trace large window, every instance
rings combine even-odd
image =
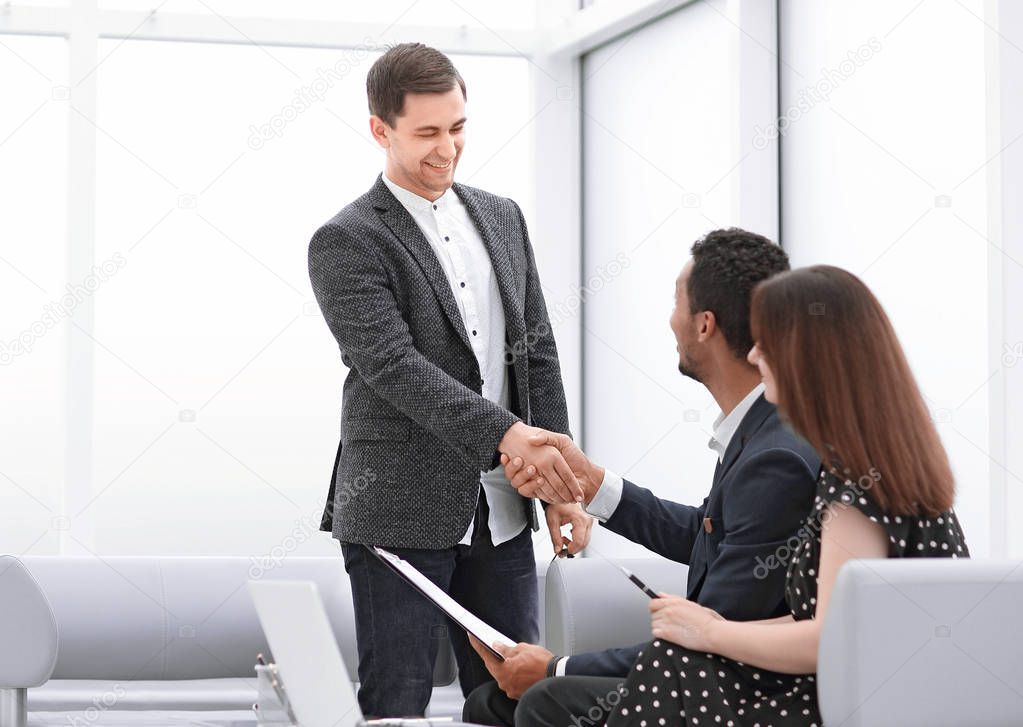
[[[96,492],[96,508],[98,545],[103,551],[249,552],[276,542],[296,526],[318,525],[337,439],[343,369],[336,347],[309,289],[305,253],[311,233],[338,209],[370,188],[384,158],[368,133],[364,75],[379,53],[129,41],[108,56],[100,77],[97,258],[125,257],[124,271],[99,295],[95,337],[103,344],[96,361]],[[524,102],[512,109],[501,106],[498,88],[513,98],[526,99],[525,61],[515,59],[454,57],[471,91],[469,138],[459,179],[526,201],[530,195],[527,138],[512,138],[529,113]]]
[[[669,499],[698,504],[707,494],[716,460],[706,445],[719,410],[704,386],[679,374],[675,339],[668,324],[674,300],[675,280],[689,256],[689,246],[706,231],[735,224],[735,191],[731,177],[738,160],[733,124],[737,123],[736,81],[731,52],[735,28],[722,14],[723,2],[697,2],[588,54],[583,59],[584,256],[583,277],[584,400],[586,447],[595,460]],[[595,546],[618,554],[644,554],[645,550],[599,528],[594,534]]]
[[[0,37],[0,196],[0,377],[0,529],[3,552],[56,553],[58,549],[65,457],[66,363],[64,330],[82,300],[90,294],[87,280],[66,280],[67,240],[65,207],[68,96],[66,41],[57,37]]]
[[[102,553],[267,553],[299,532],[302,553],[333,552],[334,544],[325,534],[315,537],[338,436],[343,365],[309,287],[305,251],[314,229],[372,186],[385,158],[369,135],[364,76],[381,51],[376,44],[342,50],[237,44],[99,39],[96,70],[96,153],[94,270],[86,280],[67,280],[67,118],[81,112],[76,91],[68,96],[66,39],[0,36],[0,91],[6,100],[0,131],[4,214],[0,216],[0,285],[5,305],[3,341],[31,349],[24,355],[4,349],[3,465],[0,470],[4,525],[0,549],[12,552],[58,552],[61,531],[70,529],[69,548]],[[458,180],[518,200],[528,219],[534,210],[529,62],[510,51],[508,55],[451,55],[469,89],[467,140]],[[66,390],[69,325],[93,356],[93,374]],[[67,286],[83,290],[95,309],[91,322],[73,319],[74,305],[50,325],[45,317]],[[65,476],[64,451],[67,438],[91,451],[92,471]],[[71,409],[92,406],[92,428],[68,432]]]

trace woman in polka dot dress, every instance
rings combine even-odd
[[[817,266],[781,274],[759,285],[754,295],[752,317],[755,345],[748,357],[764,377],[766,398],[776,403],[788,422],[821,453],[823,463],[815,503],[804,525],[773,558],[749,563],[758,572],[787,565],[786,597],[791,614],[761,622],[734,622],[682,597],[665,595],[651,602],[653,640],[640,656],[621,691],[621,700],[607,722],[608,727],[680,725],[751,725],[755,726],[820,725],[815,678],[820,629],[837,572],[848,559],[896,557],[969,557],[965,540],[953,510],[954,486],[948,459],[887,316],[874,296],[858,278],[836,267]]]

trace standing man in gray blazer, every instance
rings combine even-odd
[[[340,440],[321,526],[340,542],[354,597],[360,681],[359,700],[364,714],[380,717],[423,715],[430,699],[434,659],[447,623],[440,612],[379,561],[368,548],[382,545],[412,564],[463,605],[517,642],[535,642],[538,637],[538,604],[531,531],[538,528],[534,502],[513,489],[499,466],[501,453],[524,458],[545,473],[551,500],[570,503],[548,507],[549,527],[583,518],[580,487],[558,448],[530,446],[527,438],[540,428],[568,434],[569,426],[557,352],[523,216],[516,202],[453,181],[465,140],[465,83],[447,57],[433,48],[411,43],[394,46],[372,65],[367,80],[371,133],[385,152],[385,169],[368,192],[341,210],[315,233],[309,246],[309,270],[313,291],[349,372],[343,387]],[[492,678],[459,628],[451,631],[464,694]]]

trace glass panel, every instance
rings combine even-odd
[[[4,401],[0,418],[0,553],[54,554],[58,551],[65,444],[65,360],[67,328],[81,299],[90,294],[91,281],[76,281],[72,287],[66,279],[67,116],[68,118],[67,51],[64,39],[29,36],[0,36],[0,96],[3,100],[0,127],[0,306],[5,313],[0,320],[0,400]]]
[[[729,50],[733,26],[714,9],[700,1],[585,56],[583,65],[584,91],[584,395],[587,451],[598,461],[669,499],[698,503],[705,497],[716,460],[706,445],[718,408],[703,386],[679,374],[675,339],[668,324],[673,302],[675,280],[687,259],[690,245],[708,230],[730,225],[734,198],[727,176],[735,164],[731,132],[734,116]],[[599,528],[592,537],[596,547],[624,555],[648,555],[644,549]]]

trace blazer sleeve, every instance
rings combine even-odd
[[[531,424],[552,431],[570,435],[566,400],[555,338],[542,290],[533,251],[524,217],[518,205],[512,201],[521,228],[527,263],[524,314],[527,339],[523,343],[528,356],[529,393]],[[517,350],[513,344],[512,351]]]
[[[618,677],[626,677],[637,660],[640,653],[650,642],[629,647],[616,648],[570,656],[567,661],[565,671],[566,675]]]
[[[689,564],[694,544],[704,516],[706,501],[699,507],[688,506],[659,498],[648,490],[625,480],[621,500],[611,517],[604,522],[603,526],[664,557],[674,561]]]
[[[800,455],[790,449],[775,448],[760,452],[738,463],[728,482],[729,492],[723,500],[722,516],[725,534],[717,549],[717,556],[709,566],[697,601],[733,620],[753,620],[783,615],[787,612],[784,594],[786,567],[776,562],[809,513],[816,482],[816,473]],[[772,556],[777,568],[760,567]]]
[[[327,223],[314,234],[309,247],[309,271],[312,287],[322,313],[342,352],[350,364],[376,393],[453,448],[482,471],[491,469],[497,448],[507,429],[520,418],[456,380],[418,351],[391,289],[387,272],[375,251],[364,248],[338,225]]]

